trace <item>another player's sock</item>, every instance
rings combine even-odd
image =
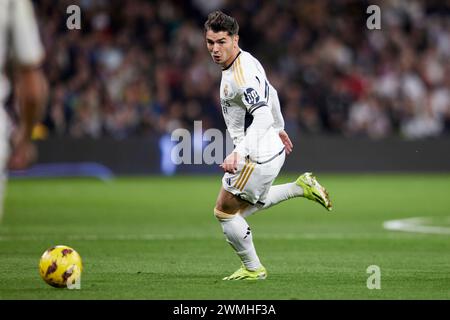
[[[283,201],[287,200],[291,198],[298,197],[303,195],[303,189],[294,182],[292,183],[288,183],[280,185],[275,185],[270,187],[269,191],[265,200],[264,205],[258,205],[250,206],[240,212],[240,215],[244,217],[244,218],[249,216],[260,210],[266,209]]]
[[[241,215],[237,214],[228,219],[223,219],[219,218],[224,233],[227,240],[236,252],[244,265],[248,270],[252,271],[256,270],[261,267],[260,261],[256,253],[252,238],[252,234],[249,226],[244,218]]]

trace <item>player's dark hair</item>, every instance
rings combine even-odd
[[[239,26],[236,20],[232,17],[227,15],[221,11],[214,11],[208,15],[208,18],[204,25],[205,31],[211,30],[216,33],[223,31],[227,32],[230,36],[233,35],[237,35],[239,31]]]

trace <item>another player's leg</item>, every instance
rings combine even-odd
[[[0,223],[2,222],[4,209],[4,203],[6,184],[7,180],[6,175],[3,171],[1,172],[0,173]]]
[[[254,280],[265,279],[267,275],[266,269],[262,265],[256,252],[253,242],[251,229],[244,218],[238,214],[239,210],[247,204],[237,197],[221,188],[214,213],[221,224],[223,231],[227,241],[235,251],[242,262],[242,266],[230,276],[224,278],[223,280]]]
[[[317,180],[311,173],[308,172],[301,175],[295,182],[271,186],[263,203],[248,207],[240,211],[240,214],[244,217],[251,215],[258,211],[269,208],[279,203],[292,198],[299,197],[304,197],[319,203],[320,204],[330,211],[332,210],[332,205],[327,191]]]
[[[4,202],[5,194],[7,183],[7,163],[10,155],[9,138],[7,120],[7,116],[1,104],[0,107],[0,224],[3,218],[4,208]]]

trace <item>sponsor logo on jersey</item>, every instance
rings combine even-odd
[[[252,88],[247,88],[244,92],[244,96],[247,103],[251,105],[256,104],[258,101],[259,103],[260,98],[256,90]]]

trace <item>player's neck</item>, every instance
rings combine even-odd
[[[240,54],[241,53],[241,49],[238,47],[234,53],[226,63],[222,66],[222,70],[225,70],[229,68],[234,62]]]

